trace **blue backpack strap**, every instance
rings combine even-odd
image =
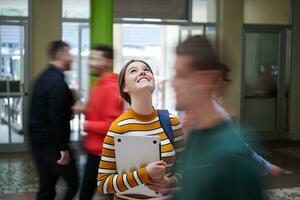
[[[173,146],[174,146],[174,137],[173,132],[170,121],[169,114],[168,110],[158,110],[158,116],[162,127],[165,133],[167,134],[168,138]]]

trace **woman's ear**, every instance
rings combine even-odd
[[[123,92],[128,93],[128,89],[125,85],[123,88]]]

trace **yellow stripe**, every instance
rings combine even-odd
[[[118,176],[117,181],[118,188],[122,190],[120,191],[124,191],[127,190],[127,189],[124,183],[123,182],[123,176],[121,175],[122,176]]]
[[[131,187],[133,187],[137,186],[136,180],[135,182],[133,175],[133,172],[130,172],[127,176],[127,180]]]
[[[115,157],[115,151],[113,150],[108,149],[104,148],[102,150],[102,155],[110,157]]]
[[[99,165],[100,168],[109,169],[116,169],[116,163],[110,162],[101,161]]]
[[[175,149],[173,148],[172,144],[168,144],[166,145],[162,145],[161,148],[161,153],[169,152]]]
[[[116,193],[116,192],[113,187],[113,179],[114,175],[110,175],[108,180],[107,191],[109,193]]]
[[[185,146],[184,140],[182,140],[175,143],[175,148],[180,148]]]
[[[174,138],[179,136],[183,135],[182,129],[182,128],[175,131],[173,131],[173,134]]]

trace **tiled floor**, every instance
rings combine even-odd
[[[300,187],[294,187],[296,188],[291,188],[273,189],[269,190],[267,194],[269,198],[269,200],[299,200],[300,198]]]
[[[38,179],[36,169],[32,159],[31,155],[27,153],[26,154],[22,153],[23,154],[10,154],[0,155],[0,200],[28,200],[35,199],[35,194],[38,189]],[[57,192],[58,194],[56,199],[61,199],[62,194],[65,188],[63,181],[60,180],[57,186]],[[83,170],[83,166],[85,162],[85,156],[81,155],[78,158],[81,173]],[[94,200],[107,200],[107,197],[99,194],[95,194]]]
[[[264,176],[265,180],[266,180],[267,194],[270,200],[300,200],[300,144],[288,144],[284,143],[280,144],[266,144],[266,150],[261,151],[269,160],[285,169],[285,173],[277,177]],[[34,199],[37,186],[38,179],[36,175],[36,171],[30,155],[22,153],[24,154],[10,154],[0,155],[0,200],[27,200]],[[82,172],[82,167],[85,160],[84,156],[80,155],[79,158],[80,167]],[[61,181],[57,188],[60,195],[64,189],[64,185]],[[96,194],[95,199],[104,199],[104,197]]]

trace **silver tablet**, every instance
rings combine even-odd
[[[114,137],[115,150],[116,164],[118,173],[127,173],[134,170],[138,169],[152,162],[160,160],[160,140],[159,136],[136,136],[118,135]],[[154,197],[161,196],[161,195],[151,190],[147,186],[141,185],[121,193],[122,194],[141,194]]]

